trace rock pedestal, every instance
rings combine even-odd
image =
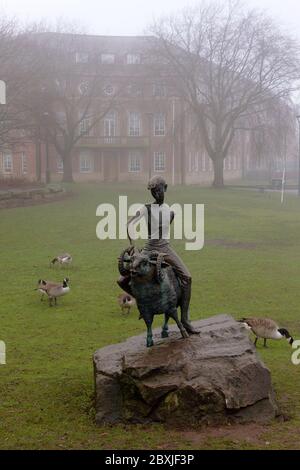
[[[200,331],[200,335],[195,335],[183,340],[176,326],[171,326],[169,338],[161,339],[159,330],[154,331],[154,346],[150,349],[145,347],[146,333],[133,337],[122,343],[108,346],[98,350],[94,355],[96,413],[96,423],[133,422],[137,423],[162,422],[187,426],[201,424],[219,423],[231,421],[244,422],[267,422],[274,418],[278,412],[272,387],[270,373],[258,356],[245,328],[228,315],[222,315],[194,322],[193,326]]]

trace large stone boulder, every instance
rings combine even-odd
[[[169,339],[160,339],[160,330],[154,330],[154,345],[151,349],[145,346],[145,334],[133,337],[122,343],[108,346],[98,350],[94,355],[96,418],[97,424],[120,422],[134,422],[139,423],[155,421],[184,425],[219,423],[231,421],[246,422],[267,422],[274,418],[278,412],[272,387],[270,373],[259,357],[244,327],[228,315],[221,315],[192,323],[201,333],[183,340],[176,326],[171,326]]]

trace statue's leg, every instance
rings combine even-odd
[[[178,318],[177,311],[176,309],[169,314],[175,321],[180,331],[183,338],[188,338],[189,336],[188,332],[187,331],[181,321]]]
[[[168,329],[169,331],[168,324],[169,317],[166,313],[165,315],[165,320],[162,328],[161,337],[164,338],[168,337],[169,335]]]
[[[197,334],[200,332],[196,331],[190,322],[189,317],[189,307],[191,296],[191,288],[192,280],[190,272],[181,259],[172,248],[168,247],[166,251],[166,256],[164,256],[165,261],[171,265],[175,273],[180,281],[181,287],[181,298],[180,302],[181,314],[181,321],[185,329],[191,334]]]
[[[192,281],[191,277],[190,277],[185,276],[180,279],[181,280],[182,290],[182,294],[180,303],[181,313],[181,321],[186,330],[191,334],[198,334],[200,333],[196,330],[194,328],[190,322],[189,313],[189,307],[191,296],[191,287]]]
[[[149,319],[144,319],[147,327],[147,337],[146,346],[148,347],[152,347],[154,343],[153,340],[152,330],[152,326],[153,318]]]
[[[120,276],[119,280],[117,282],[120,287],[127,293],[132,296],[133,296],[132,293],[130,285],[129,286],[130,280],[130,276]]]

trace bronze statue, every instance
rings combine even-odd
[[[159,263],[161,267],[171,267],[175,275],[173,279],[170,273],[170,269],[167,269],[166,278],[168,278],[168,282],[162,283],[163,274],[160,274],[160,290],[152,294],[152,301],[155,295],[159,294],[165,298],[169,295],[174,297],[174,288],[176,292],[176,300],[168,304],[168,301],[162,311],[153,311],[150,316],[159,313],[166,313],[166,318],[163,330],[163,336],[167,336],[167,317],[171,316],[175,320],[184,336],[182,328],[191,334],[199,333],[194,329],[189,320],[189,306],[191,295],[191,287],[192,279],[188,270],[180,258],[170,246],[169,240],[164,237],[174,219],[174,213],[164,202],[164,198],[167,187],[166,181],[160,176],[155,176],[148,182],[148,187],[155,201],[151,204],[146,204],[139,210],[135,216],[130,219],[127,226],[128,230],[128,235],[130,242],[129,229],[130,225],[135,223],[145,216],[148,221],[148,239],[141,253],[132,247],[122,253],[119,264],[119,269],[121,276],[118,282],[119,286],[125,291],[133,296],[137,295],[140,298],[136,298],[139,310],[147,325],[149,337],[149,318],[146,322],[145,313],[142,299],[139,294],[144,289],[139,289],[138,293],[133,291],[132,287],[137,285],[137,279],[132,280],[138,273],[141,278],[141,273],[134,272],[133,265],[139,266],[143,257],[145,265],[149,264],[153,265]],[[174,305],[181,307],[181,322],[178,322],[174,313]],[[151,284],[153,277],[153,268],[147,273]],[[149,301],[149,296],[147,291],[147,296],[146,305]],[[155,308],[161,308],[163,304],[159,304]],[[175,285],[178,279],[178,289]],[[151,339],[147,342],[151,343]]]

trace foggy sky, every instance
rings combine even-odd
[[[197,0],[42,0],[0,0],[0,13],[4,12],[9,15],[15,15],[24,21],[36,21],[42,18],[54,23],[59,17],[69,21],[75,21],[84,26],[85,31],[93,34],[112,35],[136,35],[143,34],[146,28],[154,17],[158,17],[162,15],[171,13],[185,6],[196,4]],[[286,25],[289,30],[300,38],[300,0],[244,0],[245,6],[263,8],[278,21]]]

